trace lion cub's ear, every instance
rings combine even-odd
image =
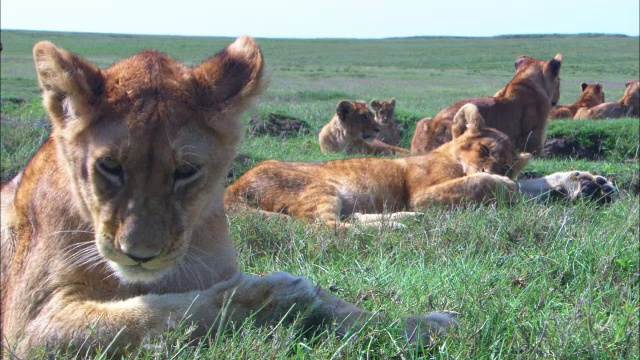
[[[344,121],[348,115],[349,114],[355,110],[355,106],[351,101],[343,100],[338,105],[336,111],[340,120]]]
[[[523,169],[527,166],[530,161],[532,157],[531,153],[520,153],[519,155],[512,166],[510,172],[510,178],[515,179]]]
[[[484,119],[480,114],[478,107],[474,104],[468,103],[461,107],[454,117],[454,123],[452,127],[452,136],[454,139],[462,135],[467,130],[474,132],[479,132],[485,128],[485,123]]]
[[[380,101],[376,100],[372,100],[370,103],[371,107],[376,111],[381,107],[381,105]]]
[[[393,96],[390,102],[391,106],[395,108],[396,102],[395,96],[394,98]]]
[[[547,68],[550,69],[551,73],[555,76],[559,74],[562,62],[562,55],[560,54],[556,54],[555,57],[546,63]]]
[[[263,90],[266,85],[263,79],[263,69],[264,65],[263,56],[256,42],[250,36],[242,36],[217,54],[206,60],[194,69],[194,73],[199,89],[200,103],[206,108],[213,108],[218,111],[237,113],[243,111],[249,101]]]
[[[93,110],[101,100],[104,92],[104,79],[100,70],[84,58],[57,47],[52,43],[45,40],[36,44],[33,49],[33,54],[39,83],[44,92],[43,97],[45,106],[50,114],[54,129],[60,129],[65,127],[74,120],[82,118],[82,124],[76,124],[82,126],[92,119]]]
[[[515,60],[514,65],[514,67],[516,72],[518,71],[519,67],[527,61],[531,59],[531,57],[527,55],[521,55]]]
[[[583,82],[581,85],[581,88],[584,93],[585,90],[588,86],[588,84]]]
[[[600,93],[602,90],[602,84],[598,83],[596,83],[595,86],[595,91],[596,93]]]

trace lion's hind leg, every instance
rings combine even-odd
[[[580,171],[572,171],[568,172],[558,172],[541,178],[535,179],[520,180],[517,182],[520,192],[542,200],[561,199],[572,201],[580,199],[590,200],[600,203],[610,203],[614,201],[618,198],[619,194],[617,187],[604,177]]]

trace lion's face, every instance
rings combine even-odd
[[[336,112],[341,123],[352,139],[361,139],[368,142],[374,140],[380,129],[379,125],[375,120],[375,116],[370,110],[367,103],[361,101],[353,102],[344,100],[339,103]]]
[[[216,202],[215,197],[222,169],[226,168],[233,157],[232,147],[221,141],[203,126],[198,126],[197,122],[176,123],[172,116],[195,116],[178,104],[172,104],[172,115],[158,113],[145,120],[146,129],[131,129],[121,124],[88,129],[88,134],[93,138],[88,148],[88,156],[83,162],[84,168],[77,169],[82,173],[86,172],[88,177],[77,184],[93,201],[89,204],[96,234],[95,240],[100,254],[108,260],[111,266],[125,281],[152,281],[179,263],[190,246],[191,231],[209,213],[216,210],[209,205]]]
[[[371,100],[371,106],[375,112],[375,121],[384,126],[385,125],[391,124],[395,121],[394,116],[395,105],[396,103],[395,98],[390,101],[385,101]]]
[[[581,85],[582,93],[578,102],[589,103],[591,107],[605,102],[605,94],[600,83],[591,84],[583,83]]]
[[[507,135],[495,129],[486,127],[477,107],[472,104],[466,104],[456,114],[452,131],[453,138],[450,150],[462,165],[466,175],[483,172],[515,178],[528,163],[531,157],[530,153],[519,153]]]
[[[151,282],[160,278],[182,261],[190,246],[191,233],[207,219],[223,214],[221,181],[234,155],[240,132],[237,118],[250,98],[259,91],[263,57],[252,39],[244,36],[220,53],[194,68],[189,68],[156,51],[144,51],[103,71],[83,59],[49,43],[39,43],[33,50],[46,104],[53,122],[53,136],[70,173],[77,202],[88,220],[92,221],[97,250],[124,282]],[[226,221],[214,226],[225,227],[213,231],[227,232]]]

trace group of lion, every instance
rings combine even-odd
[[[606,178],[579,171],[558,173],[537,179],[513,181],[542,143],[547,115],[557,98],[561,56],[545,61],[523,58],[514,77],[500,96],[457,102],[423,125],[424,137],[418,144],[423,154],[392,159],[358,158],[318,163],[266,161],[251,169],[225,190],[223,182],[241,136],[240,116],[265,86],[263,55],[255,41],[245,35],[197,66],[189,67],[156,50],[145,50],[102,70],[80,56],[44,41],[34,45],[33,56],[45,106],[51,121],[51,135],[17,176],[1,187],[1,324],[3,357],[30,358],[39,352],[67,352],[67,356],[88,356],[94,348],[110,354],[134,353],[142,344],[186,323],[194,338],[201,338],[213,330],[250,320],[260,326],[295,321],[305,329],[329,328],[342,336],[379,323],[395,324],[409,342],[428,345],[430,336],[443,334],[456,323],[454,313],[443,311],[391,320],[359,308],[304,279],[283,272],[260,277],[243,274],[238,267],[225,212],[243,208],[272,216],[295,216],[341,228],[350,228],[349,218],[365,226],[402,226],[401,219],[418,214],[432,204],[458,205],[513,200],[519,196],[575,199],[583,196],[607,203],[616,199],[618,189]],[[364,117],[375,119],[363,103],[340,102],[335,121]],[[362,128],[362,141],[348,146],[360,152],[384,126]],[[322,145],[350,151],[335,142]],[[380,112],[390,104],[372,103]]]
[[[394,115],[396,100],[386,101],[372,100],[371,104],[372,112],[364,101],[353,102],[344,100],[339,103],[331,121],[320,130],[318,141],[323,152],[342,152],[348,154],[368,154],[372,155],[389,154],[403,155],[425,153],[451,140],[451,126],[456,112],[465,104],[471,103],[477,106],[482,117],[486,118],[487,124],[507,134],[521,151],[541,152],[544,140],[544,130],[549,119],[596,119],[630,117],[640,117],[640,80],[630,81],[625,84],[626,89],[621,99],[616,102],[606,102],[602,84],[581,84],[582,93],[574,104],[557,104],[560,94],[559,71],[562,59],[559,54],[547,63],[524,55],[517,58],[515,64],[516,75],[510,82],[491,97],[472,98],[459,101],[442,110],[433,117],[424,118],[418,122],[412,139],[410,150],[399,147],[400,133]]]

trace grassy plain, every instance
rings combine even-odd
[[[393,317],[442,309],[459,311],[461,327],[423,354],[405,347],[392,328],[371,329],[343,340],[321,333],[319,341],[300,337],[290,326],[259,330],[245,325],[240,331],[213,339],[204,347],[189,347],[180,332],[167,335],[156,347],[148,347],[140,357],[185,358],[407,358],[638,358],[640,294],[638,172],[638,119],[599,121],[560,121],[551,123],[548,134],[571,134],[586,144],[596,136],[603,139],[604,155],[598,161],[570,158],[537,158],[525,171],[542,174],[573,169],[597,172],[614,178],[622,190],[620,202],[602,208],[588,204],[540,204],[524,200],[510,207],[475,207],[450,211],[434,206],[422,220],[406,223],[408,229],[352,232],[345,235],[310,227],[297,221],[278,221],[231,215],[231,229],[242,267],[251,274],[285,271],[304,276],[369,310],[385,312]],[[303,119],[311,131],[284,139],[266,136],[246,137],[239,151],[247,157],[239,172],[261,160],[270,158],[295,161],[320,161],[341,157],[319,153],[316,136],[341,99],[397,98],[397,118],[406,123],[403,144],[408,145],[416,119],[433,115],[445,106],[463,97],[491,95],[513,76],[513,61],[521,53],[544,59],[563,53],[561,103],[572,103],[580,96],[580,82],[602,82],[608,102],[621,98],[627,80],[639,79],[639,38],[585,35],[581,36],[529,36],[485,38],[415,38],[372,40],[309,40],[259,39],[269,67],[271,85],[244,121],[276,113]],[[84,56],[103,67],[145,48],[157,48],[193,66],[233,40],[225,38],[139,36],[2,31],[1,80],[2,116],[1,147],[3,182],[17,173],[49,132],[29,51],[36,41],[46,39]]]

